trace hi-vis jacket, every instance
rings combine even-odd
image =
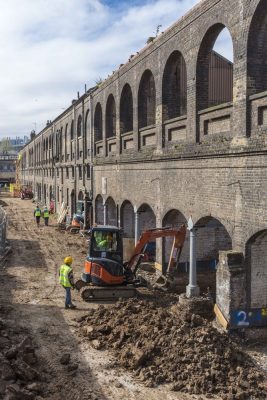
[[[72,287],[73,285],[73,271],[71,267],[65,264],[61,265],[59,273],[59,283],[64,287]]]
[[[34,211],[34,216],[36,217],[40,217],[41,215],[41,209],[37,207]]]

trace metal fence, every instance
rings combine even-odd
[[[7,219],[6,214],[3,208],[3,207],[0,206],[0,255],[4,253],[5,252],[6,244],[6,235]]]

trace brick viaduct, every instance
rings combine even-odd
[[[22,181],[33,185],[39,199],[45,202],[54,199],[58,209],[63,200],[75,211],[75,203],[87,193],[92,198],[94,221],[98,223],[118,224],[124,228],[125,236],[130,241],[145,228],[183,223],[191,214],[198,227],[197,256],[199,265],[212,265],[218,258],[218,251],[234,249],[243,253],[245,258],[245,304],[249,307],[266,306],[267,290],[267,85],[267,2],[263,0],[204,0],[162,34],[153,40],[98,86],[80,97],[64,112],[46,126],[22,151]],[[232,38],[234,58],[232,65],[212,51],[216,38],[226,26]],[[164,267],[169,242],[157,243],[157,262]],[[185,244],[182,262],[188,262],[188,243]],[[223,73],[220,78],[212,72],[212,63]],[[215,83],[215,78],[221,82],[221,87]]]

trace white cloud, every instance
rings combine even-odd
[[[38,131],[44,127],[47,119],[53,119],[71,104],[71,99],[76,97],[77,91],[83,92],[85,82],[87,87],[94,86],[96,80],[100,75],[103,79],[122,63],[126,62],[130,55],[144,47],[147,38],[155,33],[157,25],[161,23],[163,31],[199,1],[197,0],[152,0],[140,6],[131,6],[131,1],[127,1],[127,7],[112,9],[99,0],[0,0],[0,107],[1,111],[0,126],[0,137],[29,134],[36,122]]]

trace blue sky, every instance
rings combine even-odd
[[[71,100],[77,96],[77,91],[83,93],[85,83],[89,89],[99,77],[105,78],[122,63],[126,62],[130,55],[144,47],[148,37],[155,34],[157,25],[162,25],[161,31],[167,28],[199,1],[195,0],[149,0],[145,1],[133,0],[129,1],[107,0],[4,0],[0,2],[0,107],[1,111],[0,126],[0,137],[26,135],[36,127],[39,132],[45,125],[47,120],[52,120],[71,104]],[[218,51],[231,57],[231,46],[224,35],[219,42]]]

